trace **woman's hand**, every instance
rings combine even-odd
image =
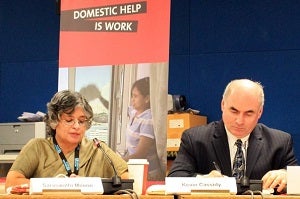
[[[7,188],[6,191],[7,194],[19,194],[17,195],[29,194],[29,184],[20,184],[22,185],[17,185],[10,187]]]

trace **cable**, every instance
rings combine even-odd
[[[264,196],[262,192],[257,190],[256,191],[248,190],[242,193],[242,195],[245,195],[250,194],[251,195],[251,199],[254,199],[254,194],[259,194],[260,195],[262,199],[264,199]]]
[[[262,199],[264,199],[264,193],[263,195],[262,191],[253,191],[254,194],[259,194],[260,195]]]
[[[139,199],[139,196],[138,195],[134,190],[130,189],[125,189],[130,192],[134,195],[136,199]]]
[[[250,194],[251,195],[251,199],[254,199],[254,195],[253,191],[249,190],[246,191],[242,193],[242,195],[246,195]]]
[[[135,191],[131,189],[126,189],[122,190],[119,190],[115,192],[114,191],[114,195],[128,194],[131,198],[132,199],[139,199],[139,197]]]

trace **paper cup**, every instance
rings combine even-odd
[[[147,159],[129,159],[127,163],[128,165],[128,169],[129,177],[130,179],[134,179],[133,188],[133,189],[138,195],[145,194],[146,187],[147,185],[148,172],[148,168],[149,162],[148,163]]]

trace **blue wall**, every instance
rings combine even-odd
[[[46,111],[46,104],[52,96],[57,91],[58,73],[58,53],[59,31],[59,17],[56,13],[56,6],[54,0],[30,0],[26,1],[18,0],[0,0],[0,75],[1,79],[0,84],[0,122],[16,122],[18,117],[25,111],[29,112]]]
[[[261,121],[269,126],[287,131],[293,135],[295,147],[298,159],[300,158],[300,120],[298,116],[300,109],[299,103],[300,97],[300,23],[300,1],[294,0],[281,1],[277,0],[236,0],[232,1],[214,0],[191,0],[187,1],[177,0],[172,0],[171,21],[170,65],[169,72],[169,94],[182,94],[186,96],[190,108],[197,109],[204,115],[208,116],[208,121],[218,120],[221,118],[220,103],[224,87],[231,79],[240,78],[248,78],[262,82],[265,88],[266,103]]]
[[[171,0],[171,25],[170,48],[169,93],[174,94],[184,94],[187,98],[189,107],[200,110],[202,114],[207,116],[209,121],[219,120],[221,116],[220,107],[221,96],[225,85],[233,78],[250,78],[261,82],[265,87],[266,103],[263,116],[261,121],[270,126],[290,132],[294,138],[297,157],[300,158],[300,120],[297,116],[300,111],[299,105],[300,69],[300,2],[296,0],[236,0],[232,1],[214,0]],[[57,89],[58,71],[59,17],[56,13],[55,0],[0,0],[0,122],[15,122],[20,114],[24,111],[35,112],[39,110],[46,111],[46,104]]]

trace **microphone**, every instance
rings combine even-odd
[[[93,141],[94,143],[97,147],[98,148],[102,151],[104,155],[109,162],[112,167],[114,172],[114,176],[112,178],[112,185],[115,186],[120,186],[122,185],[122,181],[120,176],[118,176],[117,172],[113,163],[111,159],[104,150],[102,146],[101,145],[101,141],[97,141],[99,140],[96,138],[94,138]]]
[[[238,180],[237,181],[237,192],[238,194],[253,193],[260,193],[262,190],[262,181],[260,180],[250,180],[248,176],[246,174],[246,164],[247,162],[245,157],[244,160],[244,161],[239,169],[242,171],[243,171],[243,176]],[[244,147],[245,154],[247,155],[247,143],[246,141],[243,147]]]
[[[244,160],[244,162],[242,164],[242,168],[241,168],[243,172],[243,176],[241,177],[240,182],[241,186],[245,187],[249,187],[250,185],[250,181],[246,174],[246,157],[245,155]],[[247,140],[244,144],[244,148],[245,154],[246,155],[247,155]]]
[[[250,181],[246,174],[246,167],[244,163],[243,162],[242,169],[244,174],[240,179],[240,183],[242,187],[249,187],[250,185]]]

